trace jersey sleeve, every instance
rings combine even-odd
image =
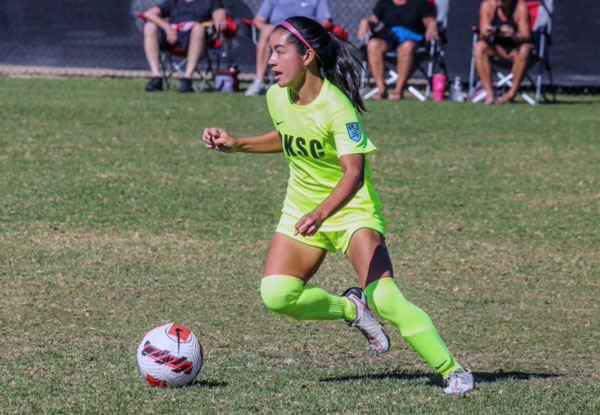
[[[157,7],[160,9],[161,17],[169,17],[171,13],[172,7],[173,9],[173,4],[172,0],[163,0]]]
[[[326,20],[331,20],[332,15],[328,4],[327,0],[319,0],[316,11],[316,20],[320,23]]]
[[[379,21],[382,21],[385,13],[385,1],[383,0],[379,0],[375,6],[373,10],[373,14],[377,17]]]
[[[262,4],[256,14],[261,17],[265,19],[268,23],[270,21],[270,17],[272,13],[274,5],[272,1],[270,0],[264,0]]]
[[[419,14],[421,19],[427,17],[435,17],[434,11],[434,7],[433,3],[428,0],[420,0],[418,10],[419,10]]]
[[[375,153],[377,149],[364,133],[357,112],[352,106],[350,102],[347,100],[339,105],[334,105],[335,109],[331,115],[331,129],[337,150],[338,158],[350,154],[368,154]]]

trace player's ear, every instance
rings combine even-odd
[[[307,49],[303,58],[305,67],[306,66],[309,66],[311,63],[317,59],[315,52],[311,49]]]

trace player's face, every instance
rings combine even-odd
[[[272,69],[275,80],[280,87],[288,86],[293,88],[299,80],[303,77],[306,70],[304,63],[304,57],[298,53],[296,46],[288,41],[288,37],[292,35],[288,32],[283,30],[275,30],[271,35],[269,39],[269,46],[271,50],[271,54],[268,62]]]

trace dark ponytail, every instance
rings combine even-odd
[[[349,99],[357,111],[361,114],[366,110],[364,103],[360,94],[362,65],[359,60],[349,52],[345,44],[340,39],[317,22],[307,17],[297,16],[286,19],[286,22],[293,26],[309,45],[313,48],[317,55],[319,68],[327,79],[341,90]],[[300,54],[304,54],[309,48],[296,36],[289,36],[290,41],[297,47]],[[284,26],[278,25],[275,29],[288,30]]]

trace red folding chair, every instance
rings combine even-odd
[[[200,87],[194,86],[195,91],[201,92],[214,89],[214,84],[215,74],[219,69],[221,65],[221,61],[229,56],[228,47],[223,38],[230,39],[236,35],[238,27],[237,23],[227,15],[227,28],[221,33],[215,32],[210,21],[200,23],[205,27],[207,35],[207,44],[206,53],[199,61],[195,71],[201,79]],[[176,47],[175,48],[161,49],[160,54],[160,64],[163,80],[169,89],[172,80],[176,74],[180,79],[184,75],[187,62],[187,49]],[[173,24],[172,27],[179,31],[191,30],[191,24],[196,22],[184,22],[177,24]],[[142,20],[147,21],[147,16],[143,13],[137,13],[136,16]],[[205,67],[202,68],[203,61]]]

